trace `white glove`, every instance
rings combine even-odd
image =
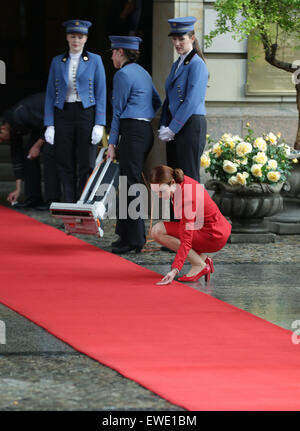
[[[165,126],[161,126],[158,130],[158,136],[160,140],[162,140],[161,137],[163,133],[164,130],[168,128]]]
[[[162,126],[159,130],[159,139],[166,142],[170,141],[174,139],[175,133],[168,127]]]
[[[54,140],[55,130],[54,126],[48,126],[46,129],[44,136],[45,137],[45,141],[51,145],[55,144],[54,143]]]
[[[94,145],[98,144],[101,140],[103,136],[103,132],[104,126],[100,125],[96,125],[93,127],[91,141],[93,145]]]

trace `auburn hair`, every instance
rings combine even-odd
[[[151,170],[149,178],[149,182],[152,184],[170,184],[172,180],[179,184],[183,182],[184,178],[184,172],[179,168],[174,169],[168,166],[164,165],[161,165],[156,167]]]
[[[205,62],[205,59],[202,50],[201,50],[199,42],[196,36],[195,37],[193,44],[193,48],[201,59]],[[191,31],[186,34],[191,38],[194,34],[195,36],[195,31]]]

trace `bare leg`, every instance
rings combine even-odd
[[[159,222],[152,228],[151,233],[152,238],[157,242],[162,245],[174,251],[177,251],[180,245],[180,241],[178,238],[168,235],[163,222]],[[205,261],[206,255],[202,254],[200,255],[195,251],[192,248],[187,255],[187,259],[191,264],[190,271],[185,275],[190,276],[195,275],[201,271],[206,265]]]

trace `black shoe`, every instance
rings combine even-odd
[[[112,247],[119,247],[123,245],[127,245],[126,244],[121,238],[117,240],[113,242],[112,242],[111,246],[112,244]]]
[[[51,203],[51,202],[49,203],[43,203],[39,205],[38,205],[34,208],[39,211],[49,211],[49,210]]]
[[[168,252],[170,253],[174,253],[176,252],[164,246],[163,246],[159,249],[162,251]]]
[[[18,203],[14,205],[14,208],[25,208],[23,209],[30,208],[36,208],[36,207],[44,204],[44,202],[40,199],[33,198],[29,198],[22,202],[18,202]]]
[[[142,249],[143,248],[139,246],[139,247],[132,245],[127,245],[125,244],[118,247],[112,248],[112,253],[119,254],[125,254],[130,252],[131,251],[135,251],[135,253],[140,253]]]

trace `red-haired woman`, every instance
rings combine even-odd
[[[204,275],[207,282],[210,278],[210,273],[214,271],[213,261],[206,253],[216,252],[224,247],[231,233],[231,225],[221,213],[219,209],[202,185],[193,179],[185,175],[181,169],[175,169],[162,165],[153,168],[150,174],[151,190],[166,200],[170,199],[173,201],[175,217],[180,219],[180,222],[160,222],[153,226],[151,233],[154,240],[160,244],[177,252],[170,271],[158,284],[162,285],[171,283],[176,275],[180,272],[186,259],[191,263],[190,272],[177,280],[189,282],[196,281]]]

